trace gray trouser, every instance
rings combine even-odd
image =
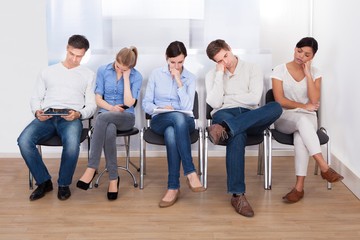
[[[306,176],[308,165],[309,157],[321,152],[320,142],[316,133],[317,129],[317,118],[315,114],[311,114],[302,112],[284,110],[280,118],[275,122],[275,128],[279,131],[288,134],[294,133],[295,164],[296,176]]]
[[[88,165],[89,168],[97,169],[99,165],[102,151],[104,148],[104,152],[106,161],[106,167],[108,171],[110,180],[114,180],[118,178],[117,160],[116,137],[116,130],[124,131],[132,129],[135,123],[135,118],[134,114],[126,112],[117,112],[107,111],[109,112],[104,112],[98,115],[95,122],[94,131],[92,135],[89,160]]]

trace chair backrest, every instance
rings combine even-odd
[[[266,104],[270,102],[271,102],[275,101],[274,94],[273,95],[273,90],[271,89],[269,89],[266,94],[266,96],[265,100]]]
[[[212,119],[211,112],[213,109],[207,102],[206,105],[206,118],[207,120]]]
[[[198,95],[197,91],[195,91],[195,95],[194,99],[193,110],[192,110],[194,115],[194,119],[199,119],[199,110]],[[147,120],[151,119],[151,115],[150,115],[146,113],[145,112],[145,116]]]

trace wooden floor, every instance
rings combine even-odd
[[[341,183],[333,184],[333,190],[327,190],[325,181],[312,174],[314,163],[309,164],[309,175],[307,179],[304,199],[295,204],[284,204],[281,197],[290,190],[294,184],[293,161],[292,157],[274,157],[272,190],[263,190],[263,176],[256,176],[256,165],[257,161],[255,157],[246,157],[246,168],[247,197],[255,212],[254,218],[246,218],[236,213],[230,203],[230,195],[226,193],[226,172],[223,158],[209,158],[209,174],[208,191],[201,193],[192,193],[185,184],[185,177],[181,178],[181,196],[174,206],[164,209],[158,208],[158,202],[166,190],[167,164],[164,158],[148,158],[144,191],[133,187],[130,176],[121,170],[120,196],[116,201],[111,202],[106,199],[107,184],[107,174],[101,179],[99,187],[85,191],[76,188],[74,183],[71,186],[72,196],[66,201],[57,200],[57,172],[59,161],[55,159],[46,159],[45,161],[53,178],[55,190],[49,193],[42,199],[30,202],[28,198],[31,193],[28,187],[28,171],[22,159],[0,159],[0,239],[328,239],[360,239],[360,201]],[[80,159],[75,173],[73,182],[76,182],[86,167],[87,159]]]

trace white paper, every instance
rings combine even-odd
[[[154,114],[159,114],[169,112],[175,111],[183,113],[187,116],[193,117],[193,113],[192,111],[184,110],[179,110],[163,109],[154,109],[153,115]]]

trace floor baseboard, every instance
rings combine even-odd
[[[335,156],[332,153],[331,167],[344,177],[344,181],[343,179],[342,181],[347,188],[359,199],[360,199],[360,177],[358,176],[342,162]]]

